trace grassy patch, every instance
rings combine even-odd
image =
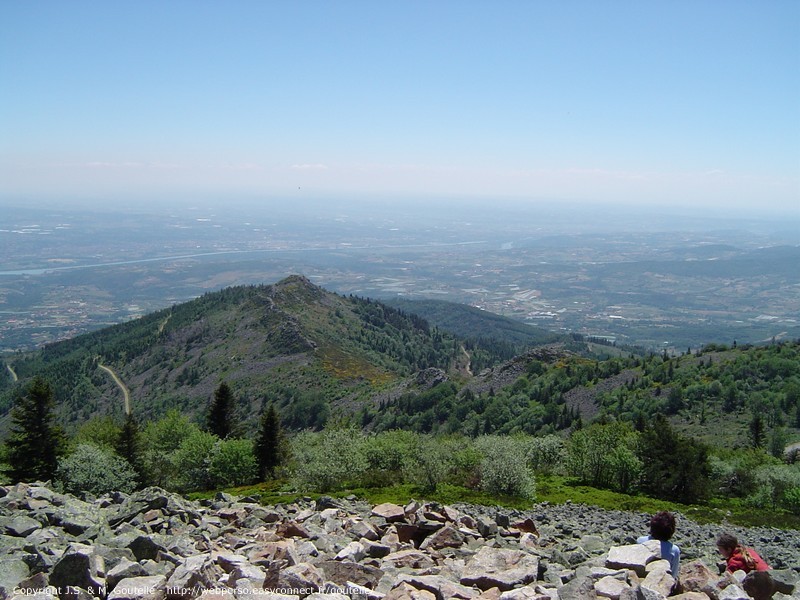
[[[568,501],[583,503],[611,510],[620,510],[650,513],[666,510],[678,512],[700,523],[720,523],[724,522],[749,527],[775,527],[785,529],[800,529],[800,516],[790,514],[784,511],[755,509],[743,505],[735,500],[723,500],[717,499],[706,505],[688,505],[637,495],[629,495],[575,484],[568,478],[557,476],[537,476],[537,501],[546,501],[557,504]]]

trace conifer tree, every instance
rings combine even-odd
[[[275,469],[282,463],[282,450],[283,436],[279,416],[272,402],[260,418],[260,426],[255,446],[256,457],[258,462],[259,478],[262,481],[275,476]]]
[[[232,434],[234,427],[234,419],[233,415],[235,403],[235,399],[231,390],[227,383],[222,382],[215,391],[208,414],[207,423],[207,428],[209,432],[224,440]]]
[[[60,428],[53,424],[53,394],[49,383],[37,376],[30,383],[25,393],[19,396],[12,411],[12,421],[11,432],[7,442],[10,467],[10,475],[13,481],[22,481],[49,480],[54,476],[57,466],[57,462],[63,443],[63,435]]]
[[[763,448],[766,434],[764,420],[760,413],[754,413],[749,425],[750,440],[752,448]]]
[[[128,413],[118,438],[115,449],[118,455],[125,459],[131,466],[138,476],[139,484],[145,484],[144,462],[142,458],[142,448],[141,435],[137,421],[132,413]]]

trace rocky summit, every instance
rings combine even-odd
[[[743,600],[760,593],[743,573],[721,575],[713,542],[721,531],[730,531],[758,549],[774,568],[767,593],[776,598],[800,598],[800,532],[698,524],[681,515],[675,541],[683,550],[679,586],[654,546],[634,544],[637,537],[646,533],[648,515],[571,504],[557,505],[538,504],[523,512],[490,507],[412,502],[405,506],[386,504],[375,506],[354,499],[303,499],[275,506],[260,505],[256,498],[238,498],[219,493],[213,501],[192,502],[156,487],[129,494],[114,493],[87,502],[53,490],[45,483],[0,487],[0,600],[32,598],[39,600],[179,600],[236,598],[404,600],[491,599],[581,600],[586,599],[656,600],[667,597],[683,600]]]

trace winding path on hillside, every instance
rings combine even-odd
[[[18,382],[18,376],[10,365],[6,363],[6,367],[9,372],[14,383]]]
[[[108,373],[122,392],[124,397],[124,410],[126,415],[131,415],[130,400],[130,394],[128,389],[124,383],[112,369],[102,364],[98,363],[98,367]]]

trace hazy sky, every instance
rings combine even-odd
[[[141,201],[205,195],[231,199],[243,195],[283,200],[299,197],[509,197],[747,207],[800,212],[800,1],[601,1],[317,1],[69,1],[6,0],[0,3],[0,199],[84,198],[102,202],[134,198]]]

